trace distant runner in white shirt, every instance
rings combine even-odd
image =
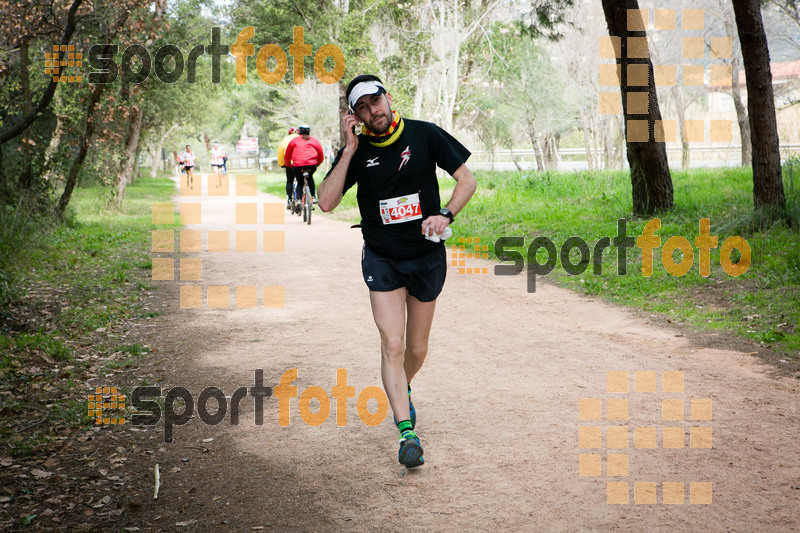
[[[218,177],[217,187],[221,187],[222,180],[222,176],[226,174],[225,165],[225,160],[227,157],[225,151],[220,147],[218,142],[214,142],[211,152],[211,159],[210,163],[215,173]]]
[[[180,155],[179,160],[183,166],[186,172],[187,180],[187,185],[189,188],[193,188],[193,169],[195,165],[196,158],[189,145],[186,145],[186,150]]]

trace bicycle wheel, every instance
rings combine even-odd
[[[313,206],[313,198],[310,192],[310,188],[306,185],[304,188],[304,196],[303,194],[304,202],[303,208],[304,210],[304,220],[307,224],[311,225],[311,217]]]

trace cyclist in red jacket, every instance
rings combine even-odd
[[[303,171],[307,170],[309,174],[309,187],[315,203],[317,203],[313,174],[316,169],[324,160],[324,154],[323,149],[318,140],[310,136],[310,126],[306,125],[302,125],[299,129],[300,136],[293,139],[286,148],[284,158],[285,163],[288,168],[289,164],[294,170],[297,181],[296,186],[296,198],[302,197],[302,189],[304,185],[303,178]]]

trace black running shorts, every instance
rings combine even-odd
[[[366,284],[371,291],[384,292],[395,290],[401,287],[406,287],[409,294],[423,302],[430,302],[435,300],[441,292],[445,281],[447,269],[447,259],[445,247],[440,246],[422,257],[404,260],[391,260],[380,256],[365,244],[362,251],[362,273]]]

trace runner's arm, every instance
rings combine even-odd
[[[446,206],[455,216],[462,210],[477,189],[477,184],[476,180],[466,165],[462,164],[452,175],[453,179],[457,182],[450,200]],[[430,229],[434,233],[441,234],[450,222],[449,218],[441,215],[432,215],[423,220],[421,230],[423,235],[427,234]]]
[[[342,118],[342,123],[345,139],[345,146],[342,151],[340,159],[317,188],[318,200],[318,205],[323,212],[327,212],[331,211],[339,205],[343,195],[343,190],[348,169],[353,156],[358,146],[358,139],[354,132],[354,127],[359,124],[356,116],[348,113]]]
[[[477,189],[477,182],[466,164],[462,164],[452,175],[453,179],[457,182],[450,200],[445,206],[452,212],[454,216],[458,214],[469,201]]]

